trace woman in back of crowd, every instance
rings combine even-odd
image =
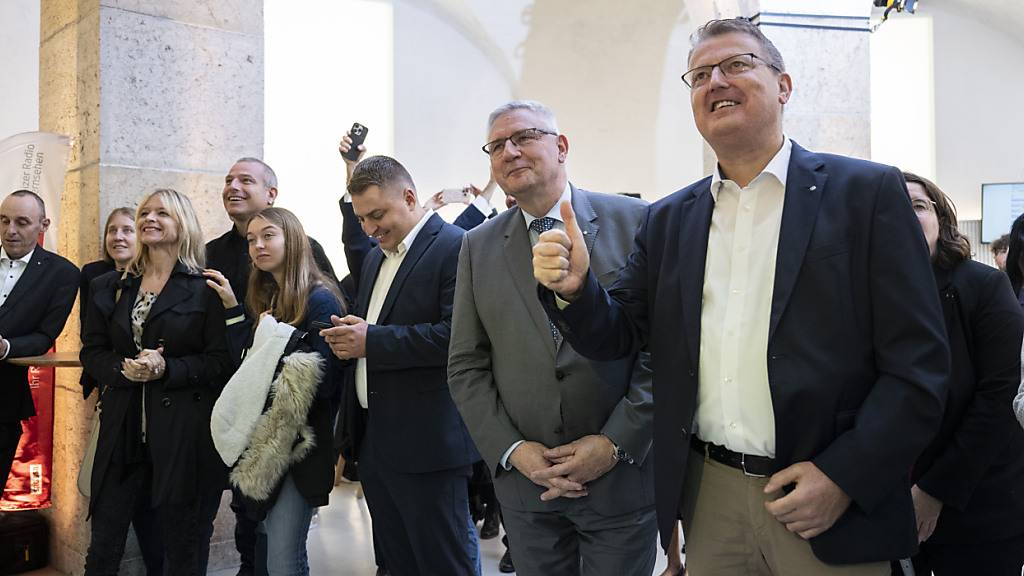
[[[244,309],[237,301],[228,280],[216,270],[205,270],[209,285],[217,291],[226,310],[229,348],[237,364],[253,344],[254,325],[259,323],[264,313],[304,334],[307,350],[318,353],[322,371],[319,379],[305,371],[297,374],[291,381],[307,380],[299,384],[314,394],[307,414],[290,413],[287,418],[279,412],[270,418],[283,428],[296,427],[312,431],[313,447],[300,455],[295,455],[294,446],[310,440],[300,433],[301,440],[281,442],[290,452],[291,463],[280,475],[253,477],[266,474],[268,470],[242,470],[246,459],[264,461],[277,460],[284,455],[266,453],[274,443],[254,439],[263,436],[258,424],[231,475],[233,489],[241,492],[247,513],[257,523],[256,571],[270,575],[309,575],[306,540],[311,518],[316,508],[327,504],[334,482],[333,426],[340,396],[341,366],[320,334],[322,328],[332,326],[331,316],[344,316],[341,294],[336,284],[321,273],[315,264],[309,242],[298,218],[288,210],[270,207],[260,212],[249,222],[246,235],[252,266]],[[274,486],[267,497],[246,492],[244,480]],[[278,387],[267,411],[268,417],[282,395]],[[227,388],[236,386],[251,387],[253,382],[232,380]],[[254,372],[245,370],[244,363],[236,377],[253,378]],[[272,358],[269,367],[278,364],[278,358]],[[276,385],[282,382],[270,371]]]
[[[80,291],[80,328],[83,334],[86,321],[86,314],[91,295],[90,288],[92,281],[104,274],[114,271],[124,271],[134,255],[136,247],[135,213],[131,208],[119,207],[110,212],[105,222],[103,241],[103,259],[85,264],[82,268]],[[137,503],[132,522],[140,547],[147,574],[151,576],[158,576],[162,575],[163,555],[159,527],[156,520],[155,510],[150,507],[149,503],[140,499]],[[80,379],[84,399],[88,398],[92,391],[98,388],[96,379],[83,369]]]
[[[1016,218],[1011,227],[1011,231],[1008,235],[1008,247],[1005,259],[1005,270],[1010,279],[1011,285],[1019,303],[1024,307],[1024,213]]]
[[[1004,273],[972,260],[968,240],[958,231],[955,209],[943,192],[932,182],[910,173],[904,173],[912,204],[927,241],[942,305],[951,354],[951,366],[946,406],[939,432],[917,461],[912,474],[912,493],[921,548],[913,560],[917,574],[1020,576],[1024,557],[1024,442],[1024,434],[1010,407],[1021,378],[1021,345],[1024,332],[1024,316]]]
[[[81,354],[82,366],[103,387],[100,431],[93,469],[89,510],[92,537],[86,560],[86,575],[117,575],[129,526],[138,505],[147,501],[156,510],[164,556],[165,575],[192,575],[198,572],[202,527],[212,521],[226,480],[226,469],[214,450],[209,432],[211,407],[230,372],[231,364],[227,350],[223,308],[215,292],[207,288],[201,273],[205,256],[201,229],[189,199],[173,190],[159,189],[143,199],[134,219],[140,246],[122,274],[108,273],[92,283]]]
[[[90,283],[100,276],[115,270],[123,271],[134,256],[136,245],[135,213],[128,207],[118,207],[109,213],[104,229],[102,259],[85,264],[82,268],[80,288],[80,330],[84,332],[90,294]],[[96,387],[96,380],[83,370],[80,381],[83,388],[83,397],[87,398]]]

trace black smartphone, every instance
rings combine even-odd
[[[314,329],[321,330],[332,328],[334,327],[333,324],[314,320],[311,323],[311,325]]]
[[[352,141],[351,147],[344,155],[345,158],[354,162],[358,160],[360,152],[358,148],[365,140],[366,136],[368,133],[368,128],[357,122],[352,125],[349,134]]]

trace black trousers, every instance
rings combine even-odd
[[[918,554],[913,557],[915,572],[920,575],[933,573],[937,576],[979,575],[992,576],[1021,576],[1024,565],[1024,534],[1007,540],[977,543],[951,544],[934,544],[927,542],[922,543]]]
[[[217,487],[204,492],[201,496],[200,501],[199,515],[200,529],[199,568],[198,573],[201,575],[206,575],[209,556],[210,543],[214,530],[214,524],[220,505],[223,492],[223,488]]]
[[[0,492],[5,486],[10,473],[13,461],[22,433],[22,426],[20,421],[13,422],[0,422]]]
[[[116,576],[123,556],[128,529],[139,506],[147,506],[151,500],[151,484],[152,470],[149,462],[127,466],[113,464],[106,470],[103,485],[93,495],[94,502],[91,520],[91,541],[86,560],[85,572],[87,576]],[[156,523],[159,527],[164,555],[163,574],[170,576],[194,576],[199,574],[199,559],[200,543],[203,531],[200,520],[201,497],[188,501],[164,504],[155,508]]]
[[[163,572],[164,555],[162,535],[156,509],[152,508],[148,498],[138,498],[136,503],[135,510],[132,520],[132,527],[135,532],[146,569],[147,576],[161,576]]]
[[[241,560],[238,574],[243,575],[255,574],[255,562],[257,538],[256,529],[258,523],[251,519],[246,513],[240,492],[236,489],[232,489],[232,498],[230,506],[235,515],[236,522],[234,531],[235,545]]]
[[[478,552],[470,548],[476,544],[469,537],[469,512],[467,488],[472,466],[426,473],[405,473],[394,470],[385,459],[374,454],[372,435],[367,431],[360,454],[359,474],[374,527],[375,549],[383,557],[384,565],[391,576],[463,576],[475,574],[475,563],[472,559]]]

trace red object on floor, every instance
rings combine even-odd
[[[52,471],[55,369],[51,367],[29,367],[28,378],[37,415],[22,422],[23,432],[7,482],[0,500],[0,510],[5,511],[43,509],[51,506],[50,494]]]

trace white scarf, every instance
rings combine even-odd
[[[295,328],[289,324],[281,323],[267,313],[260,321],[256,330],[253,342],[241,365],[223,389],[213,409],[210,426],[213,442],[226,466],[233,466],[243,451],[248,446],[250,437],[266,404],[277,365]]]

